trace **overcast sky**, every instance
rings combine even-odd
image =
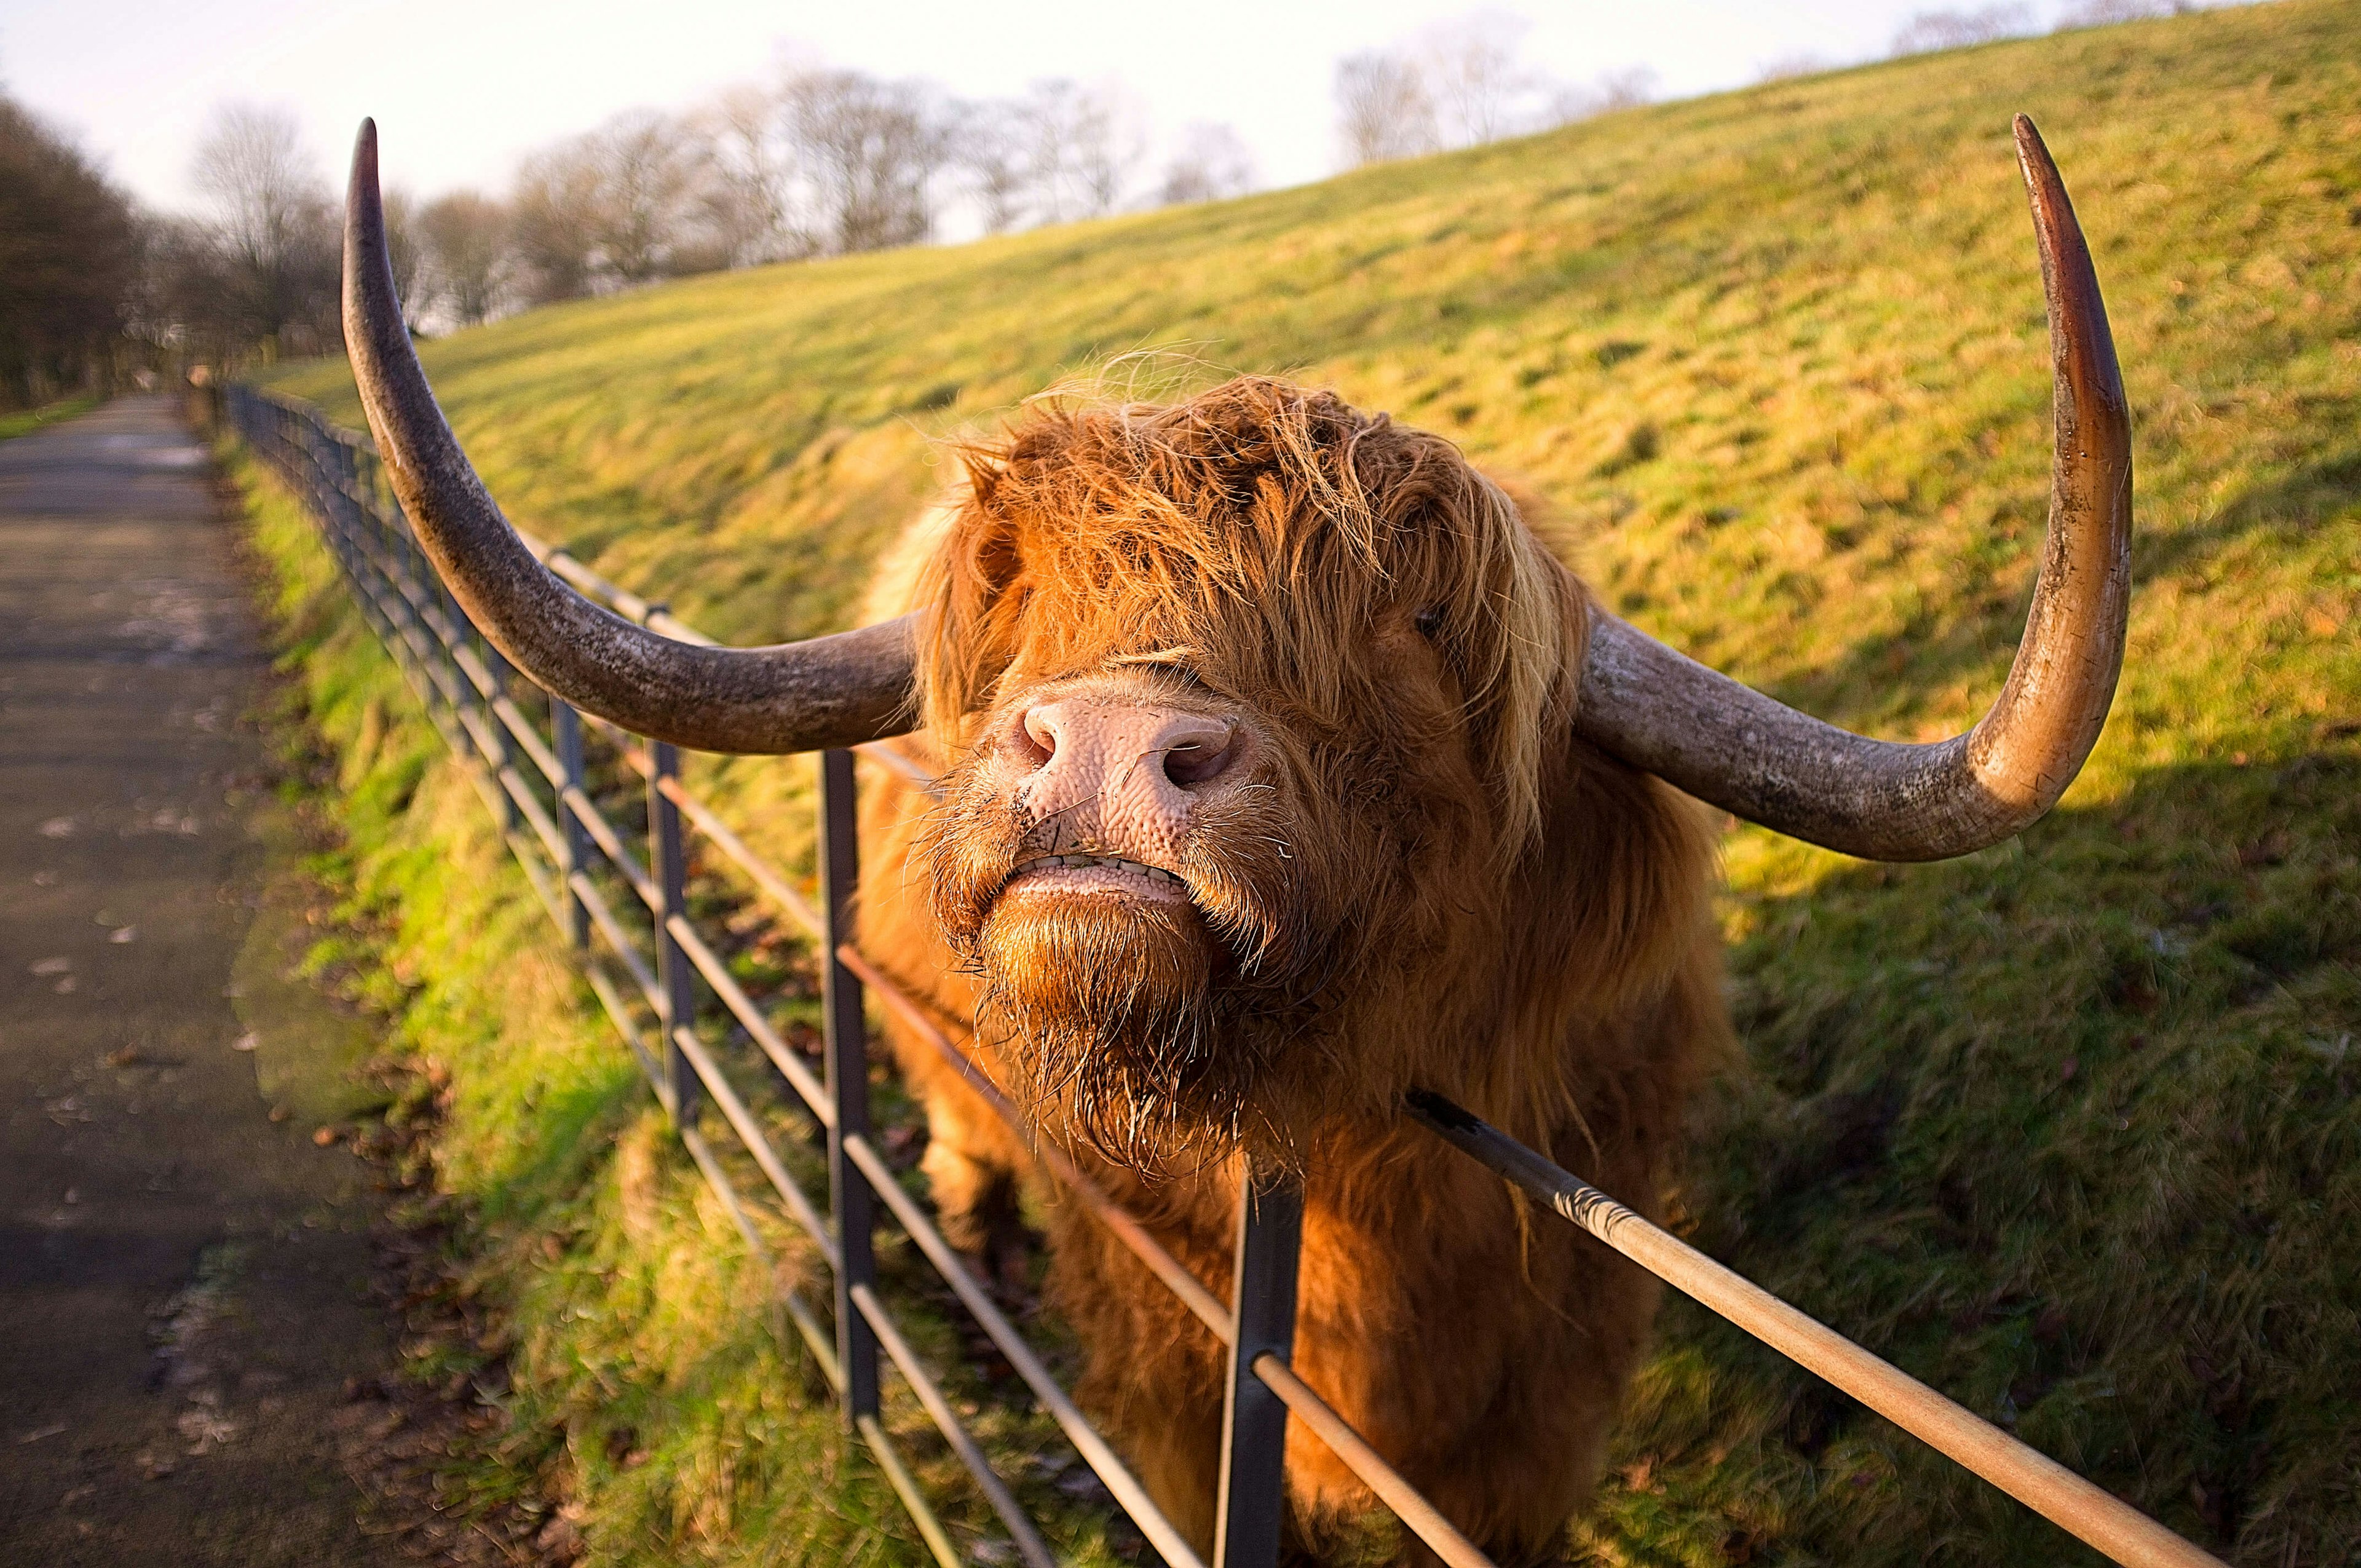
[[[1014,95],[1040,77],[1119,78],[1145,106],[1159,142],[1191,120],[1227,121],[1253,149],[1265,185],[1316,179],[1335,167],[1330,76],[1338,55],[1394,42],[1474,7],[1447,0],[1197,0],[1155,5],[909,0],[0,0],[0,85],[78,137],[138,197],[161,208],[190,209],[189,157],[213,106],[229,100],[285,107],[299,118],[324,175],[340,168],[358,119],[378,117],[389,180],[425,195],[465,184],[500,191],[521,154],[631,106],[686,107],[721,84],[766,76],[785,45],[881,75],[926,77],[961,95]],[[1652,67],[1664,94],[1685,95],[1752,82],[1766,63],[1806,55],[1845,62],[1879,55],[1911,13],[1964,0],[1823,0],[1812,5],[1700,0],[1533,0],[1503,6],[1533,23],[1523,49],[1527,64],[1578,82],[1629,66]]]

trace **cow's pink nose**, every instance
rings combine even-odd
[[[1066,813],[1077,833],[1145,854],[1173,850],[1196,804],[1230,769],[1240,752],[1236,731],[1221,719],[1134,700],[1080,695],[1039,704],[1025,711],[1012,748],[1033,769],[1020,784],[1020,797],[1036,822]]]

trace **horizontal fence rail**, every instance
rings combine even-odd
[[[303,501],[363,613],[466,770],[691,1157],[759,1266],[775,1279],[758,1212],[704,1135],[708,1111],[742,1148],[775,1200],[774,1216],[807,1235],[834,1279],[829,1310],[782,1287],[774,1300],[780,1330],[800,1338],[941,1568],[962,1559],[882,1419],[880,1373],[890,1363],[960,1463],[1027,1568],[1049,1568],[1055,1556],[881,1297],[873,1242],[881,1207],[950,1289],[1148,1541],[1172,1568],[1207,1565],[1079,1408],[877,1147],[870,1128],[866,1000],[870,995],[937,1051],[1034,1152],[1040,1166],[1154,1274],[1229,1353],[1213,1568],[1270,1568],[1282,1548],[1284,1448],[1292,1416],[1451,1568],[1490,1568],[1490,1561],[1290,1366],[1302,1190],[1280,1172],[1249,1168],[1241,1177],[1234,1310],[1025,1118],[987,1071],[850,941],[849,911],[858,880],[853,752],[833,750],[819,757],[819,886],[808,894],[763,860],[680,779],[678,752],[539,692],[487,643],[438,579],[390,494],[370,443],[296,400],[235,384],[214,389],[213,411]],[[2221,1568],[2217,1561],[2118,1499],[1717,1263],[1446,1099],[1420,1093],[1405,1114],[1562,1217],[2111,1557],[2135,1568]],[[687,889],[692,836],[814,944],[821,972],[824,1047],[816,1070],[752,998],[691,915]],[[757,1052],[826,1144],[827,1208],[804,1190],[699,1026],[701,1015]],[[712,640],[557,549],[526,536],[532,554],[577,590],[664,636],[710,646]],[[615,818],[624,774],[644,803],[644,850]],[[925,788],[933,778],[896,747],[859,747],[860,752]]]

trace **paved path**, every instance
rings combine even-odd
[[[394,1559],[354,1522],[360,1498],[339,1463],[360,1409],[337,1398],[345,1377],[382,1365],[382,1330],[357,1293],[368,1274],[366,1168],[342,1150],[313,1147],[313,1114],[269,1115],[256,1062],[285,1061],[289,1041],[235,1050],[255,1021],[246,977],[284,975],[284,961],[256,964],[249,937],[269,860],[260,844],[262,740],[242,722],[265,669],[225,522],[203,456],[163,399],[132,400],[0,447],[0,1564],[369,1564]],[[271,1089],[283,1112],[302,1102],[281,1074]]]

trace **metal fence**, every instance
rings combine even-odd
[[[881,1206],[950,1288],[1147,1540],[1172,1568],[1206,1567],[902,1183],[871,1134],[865,1007],[869,992],[927,1040],[1036,1151],[1041,1164],[1154,1273],[1229,1351],[1213,1568],[1268,1568],[1279,1555],[1287,1422],[1291,1413],[1447,1564],[1474,1568],[1490,1562],[1290,1367],[1301,1190],[1280,1171],[1252,1168],[1241,1183],[1234,1311],[1046,1139],[1036,1139],[996,1083],[850,943],[849,910],[858,877],[853,753],[830,750],[819,757],[818,892],[807,898],[682,784],[676,748],[640,738],[537,692],[482,638],[434,573],[387,488],[371,443],[295,400],[235,384],[214,392],[212,411],[299,497],[320,529],[360,609],[499,818],[504,839],[664,1106],[683,1146],[758,1260],[771,1260],[752,1210],[702,1133],[708,1110],[719,1116],[765,1178],[785,1219],[808,1234],[834,1277],[832,1323],[790,1290],[778,1299],[942,1568],[958,1568],[960,1554],[880,1419],[881,1352],[906,1383],[1031,1568],[1056,1560],[880,1297],[873,1243]],[[2105,1492],[1685,1245],[1621,1204],[1439,1095],[1416,1095],[1404,1113],[1577,1226],[2122,1563],[2191,1568],[2217,1561]],[[816,942],[822,962],[823,1067],[817,1074],[736,979],[687,907],[687,847],[691,831]],[[827,1136],[827,1206],[805,1192],[695,1026],[705,997],[725,1014]],[[607,581],[565,553],[527,538],[532,552],[576,589],[665,637],[711,642],[664,609]],[[594,796],[587,739],[644,783],[648,845],[637,853]],[[896,750],[862,747],[873,761],[930,785]]]

